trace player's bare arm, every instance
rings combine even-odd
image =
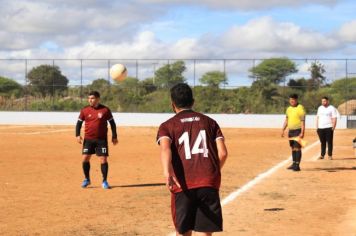
[[[288,122],[288,117],[286,117],[283,125],[282,130],[281,137],[284,137],[284,133],[286,128],[287,128]]]
[[[301,119],[301,132],[299,136],[300,138],[304,138],[305,128],[305,116],[302,121]]]
[[[334,131],[336,127],[337,123],[337,118],[333,118],[331,119],[332,121],[332,130]]]
[[[220,162],[220,168],[221,170],[224,165],[228,156],[228,154],[227,149],[225,144],[224,139],[219,139],[216,141],[217,145],[218,155]]]
[[[160,152],[161,157],[161,161],[163,169],[163,174],[165,178],[166,185],[170,191],[173,189],[173,185],[175,185],[180,188],[181,187],[178,181],[174,176],[173,174],[173,170],[171,162],[172,158],[171,147],[171,143],[170,139],[166,138],[162,138],[160,141],[160,145],[161,153]]]

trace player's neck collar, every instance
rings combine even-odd
[[[185,109],[181,109],[175,114],[178,114],[184,112],[188,112],[192,111],[192,108],[183,108]]]
[[[95,105],[97,106],[90,106],[94,109],[97,109],[102,105],[99,103],[97,104]]]

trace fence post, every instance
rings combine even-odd
[[[29,89],[28,76],[28,67],[27,69],[28,64],[28,60],[26,58],[25,61],[25,89],[26,87],[25,92],[25,111],[29,110],[28,109],[28,93]]]
[[[223,59],[223,70],[224,76],[226,79],[226,59]],[[224,90],[226,87],[226,83],[224,83]]]
[[[54,76],[55,78],[54,73],[54,65],[55,63],[53,58],[52,63],[52,112],[54,109],[54,105],[55,89],[55,80]]]
[[[348,115],[347,116],[348,112],[348,81],[349,83],[348,78],[348,59],[345,59],[345,75],[346,73],[345,77],[346,79],[345,94],[345,110],[347,117]]]
[[[196,85],[196,59],[194,59],[193,62],[194,68],[193,66],[194,70],[193,79],[194,80],[193,85],[194,88]]]
[[[80,93],[81,103],[83,100],[83,59],[80,59]]]
[[[108,71],[107,69],[108,73],[107,74],[108,86],[109,94],[111,90],[110,72],[110,68],[111,64],[110,59],[108,59],[108,64],[107,62],[108,69],[107,67]]]

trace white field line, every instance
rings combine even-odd
[[[282,161],[268,170],[260,174],[248,182],[240,188],[231,193],[221,201],[221,205],[224,206],[228,204],[237,198],[238,196],[247,191],[260,182],[271,175],[279,169],[284,166],[290,161],[291,157],[290,155],[286,160]],[[320,143],[319,140],[313,143],[305,148],[302,153],[304,153],[308,151],[318,144]],[[174,236],[176,232],[172,232],[167,235],[169,236]]]
[[[36,125],[37,126],[25,125],[13,125],[9,126],[2,126],[1,125],[0,130],[3,129],[15,129],[20,128],[35,127],[39,127]]]
[[[56,130],[44,131],[28,132],[7,132],[3,134],[11,134],[28,135],[45,134],[48,133],[55,133],[69,131],[73,131],[74,133],[74,129],[60,129]]]
[[[222,206],[226,205],[232,201],[237,197],[251,188],[263,180],[271,175],[279,169],[284,166],[290,161],[291,157],[290,155],[287,159],[279,163],[268,170],[260,174],[253,179],[248,182],[240,188],[231,193],[221,201]],[[304,149],[303,152],[304,153],[308,151],[318,144],[319,144],[319,141],[316,141]]]
[[[60,126],[58,125],[46,125],[48,124],[44,125],[39,124],[37,125],[0,125],[0,130],[8,129],[12,129],[29,128],[55,128]],[[67,126],[67,127],[70,125],[60,125],[63,126]]]
[[[313,161],[317,161],[319,159],[320,155],[321,154],[317,154],[310,159]]]

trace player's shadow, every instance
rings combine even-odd
[[[356,167],[328,167],[324,168],[314,168],[307,170],[310,171],[323,171],[330,172],[347,171],[355,171],[356,169]]]
[[[137,184],[125,185],[121,185],[111,186],[111,188],[128,188],[143,187],[150,187],[165,186],[165,184],[163,183],[148,183],[144,184]]]

